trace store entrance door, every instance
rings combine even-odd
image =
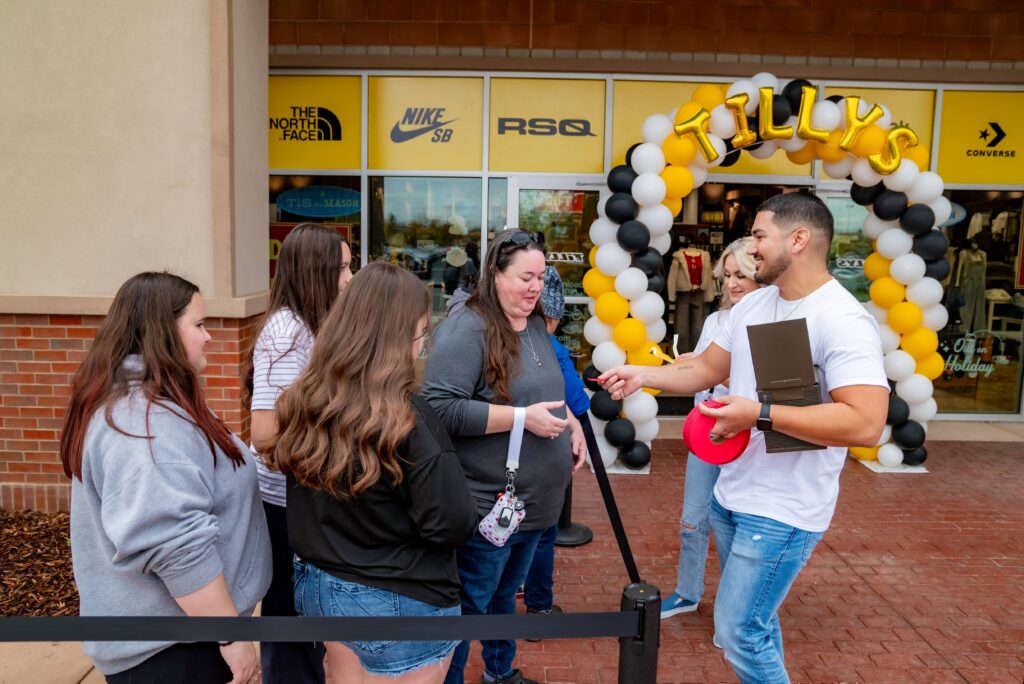
[[[508,178],[508,225],[543,235],[548,255],[548,263],[556,267],[562,279],[566,301],[566,311],[556,336],[572,353],[578,369],[582,371],[589,363],[592,349],[583,336],[583,326],[589,315],[588,306],[590,300],[583,291],[582,279],[589,267],[587,257],[593,245],[589,237],[590,226],[597,217],[597,207],[602,194],[609,192],[602,178],[521,176]]]

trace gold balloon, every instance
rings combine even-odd
[[[659,366],[663,364],[662,360],[656,356],[650,353],[650,349],[657,346],[654,342],[647,340],[639,348],[632,350],[627,350],[627,362],[629,365],[652,366]]]
[[[865,259],[863,268],[865,275],[869,280],[874,281],[889,276],[889,269],[892,262],[877,252],[873,252]]]
[[[843,132],[837,129],[831,132],[826,143],[808,143],[817,145],[817,153],[820,159],[826,162],[837,162],[847,157],[847,152],[840,147],[839,142]]]
[[[925,327],[921,327],[909,333],[902,336],[900,342],[900,347],[918,361],[923,360],[938,350],[938,338],[935,332]]]
[[[627,351],[636,350],[641,350],[647,341],[645,324],[637,319],[633,318],[626,318],[614,326],[612,333],[612,340],[621,348]]]
[[[817,155],[817,151],[814,143],[808,143],[802,148],[794,152],[787,151],[786,154],[787,158],[792,162],[796,164],[804,164],[809,163],[815,159]]]
[[[790,139],[793,134],[793,126],[775,126],[773,123],[773,101],[774,95],[772,87],[763,87],[759,89],[760,96],[759,107],[759,126],[761,138],[765,140]]]
[[[587,271],[584,275],[582,281],[582,285],[585,293],[590,297],[596,299],[606,293],[615,291],[615,278],[601,273],[596,267]]]
[[[896,333],[905,334],[912,332],[922,325],[923,314],[920,308],[915,303],[903,301],[895,304],[889,309],[887,316],[887,323]]]
[[[629,301],[616,292],[612,291],[603,294],[595,300],[595,311],[598,318],[607,325],[614,326],[626,319],[629,313]]]
[[[888,275],[873,282],[869,289],[870,300],[883,309],[888,309],[901,302],[905,299],[906,287]]]
[[[708,163],[718,160],[719,155],[707,135],[707,130],[710,119],[710,114],[707,110],[702,108],[698,113],[682,123],[676,123],[674,129],[677,136],[682,137],[686,135],[692,135],[694,141]]]
[[[673,165],[665,168],[660,175],[666,186],[666,196],[670,198],[681,198],[686,196],[692,191],[694,179],[690,170],[684,166],[677,166]]]
[[[591,249],[588,256],[588,262],[591,268],[596,270],[596,262],[595,260],[598,247],[596,244]]]
[[[682,209],[682,198],[665,197],[667,198],[661,203],[666,206],[672,212],[673,218],[679,215]]]
[[[857,139],[864,130],[884,115],[884,110],[876,104],[862,117],[858,117],[860,98],[856,96],[847,96],[846,101],[846,129],[840,141],[839,146],[846,151],[851,151]]]
[[[880,127],[876,125],[870,125],[864,129],[854,142],[851,151],[857,156],[861,158],[866,158],[882,149],[886,140],[886,132]]]
[[[909,148],[918,145],[918,136],[913,130],[907,127],[900,126],[891,129],[887,135],[886,144],[881,151],[868,157],[871,167],[878,173],[884,175],[890,174],[898,168],[901,160],[901,150],[899,141],[905,141],[905,146]]]
[[[797,134],[800,138],[811,141],[825,143],[829,140],[830,131],[812,128],[811,119],[812,110],[816,100],[817,87],[812,86],[804,86],[802,89],[802,95],[798,115],[797,130]]]
[[[852,455],[859,460],[864,461],[870,461],[877,460],[877,453],[879,448],[877,445],[872,447],[850,447],[849,450]]]
[[[689,102],[679,107],[677,111],[674,123],[678,124],[686,121],[700,112],[703,107],[700,103],[694,102]]]
[[[691,99],[693,102],[697,103],[710,112],[715,107],[724,103],[724,94],[720,86],[713,84],[702,84],[695,90]]]
[[[902,157],[908,159],[916,163],[920,171],[927,171],[929,168],[929,152],[924,145],[918,145],[913,147],[902,148]]]
[[[662,150],[666,160],[670,164],[674,166],[686,166],[692,162],[697,152],[697,145],[691,137],[679,137],[671,133],[662,144]]]
[[[944,372],[946,363],[941,354],[935,352],[917,361],[916,368],[916,372],[926,377],[931,380],[935,380]]]
[[[757,139],[757,135],[749,129],[747,116],[744,109],[749,101],[749,95],[746,93],[740,93],[725,99],[725,106],[732,111],[737,126],[738,132],[732,139],[732,143],[735,148],[742,148],[753,144]]]

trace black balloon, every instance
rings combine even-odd
[[[928,206],[924,204],[914,204],[907,208],[900,217],[900,226],[907,232],[915,236],[919,236],[931,230],[935,223],[935,218],[934,211]]]
[[[613,193],[617,192],[630,193],[632,185],[638,174],[627,164],[615,166],[609,173],[607,179],[609,188]]]
[[[905,400],[895,395],[890,395],[889,400],[889,405],[886,422],[890,425],[894,426],[899,426],[905,423],[909,420],[909,415],[910,411],[909,406]]]
[[[937,260],[944,257],[949,246],[949,242],[945,235],[939,230],[931,230],[914,239],[913,252],[923,258],[926,262]]]
[[[733,165],[738,162],[741,154],[741,150],[735,149],[726,154],[720,164],[721,167],[729,167]]]
[[[626,466],[635,469],[639,469],[644,467],[650,462],[651,456],[650,450],[644,442],[635,441],[633,444],[619,451],[619,460]]]
[[[863,206],[871,205],[876,199],[885,189],[884,184],[880,181],[877,185],[867,187],[858,185],[855,182],[850,188],[851,199],[857,204]]]
[[[805,86],[812,86],[810,82],[804,79],[794,79],[785,86],[782,92],[783,97],[788,100],[791,107],[791,111],[797,112],[800,106],[802,95],[802,88]]]
[[[828,101],[838,104],[842,102],[845,98],[845,96],[839,95],[833,95],[825,98]],[[845,111],[844,114],[845,116]]]
[[[930,277],[940,282],[950,275],[951,269],[948,261],[944,257],[926,262],[925,277]]]
[[[592,364],[586,367],[582,373],[583,381],[587,388],[596,393],[602,391],[602,385],[596,380],[602,373]]]
[[[635,428],[630,420],[623,418],[617,418],[607,423],[605,427],[605,437],[609,443],[616,447],[623,448],[630,446],[635,442]]]
[[[772,102],[772,121],[774,126],[784,126],[788,120],[792,115],[793,109],[788,99],[784,97],[773,97]]]
[[[608,421],[616,419],[619,415],[622,409],[622,402],[618,400],[613,399],[608,391],[602,389],[596,392],[591,398],[591,412],[597,419]]]
[[[907,197],[905,193],[888,190],[884,190],[875,200],[873,207],[874,212],[877,217],[885,221],[894,220],[900,217],[907,208]]]
[[[629,220],[620,225],[616,235],[617,241],[622,248],[631,254],[640,252],[648,249],[650,241],[650,232],[646,226],[641,222],[636,220]]]
[[[909,420],[901,425],[894,427],[892,433],[893,442],[905,450],[915,449],[923,445],[925,438],[925,430],[918,421]]]
[[[625,155],[625,163],[630,166],[633,152],[643,143],[635,143],[629,147]]]
[[[627,192],[616,192],[611,195],[608,200],[605,207],[605,213],[607,217],[616,223],[621,224],[626,222],[635,218],[639,208],[632,195]]]
[[[664,276],[659,273],[648,275],[648,290],[656,293],[660,293],[664,290],[666,283]]]
[[[921,446],[914,449],[904,450],[903,464],[910,466],[917,466],[923,464],[927,457],[927,449]]]
[[[664,267],[662,256],[656,249],[648,248],[633,255],[631,265],[639,269],[649,276],[662,271]]]

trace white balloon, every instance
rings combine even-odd
[[[768,72],[761,72],[756,74],[750,79],[756,88],[770,87],[774,91],[779,92],[779,82],[776,76]]]
[[[654,396],[642,391],[638,391],[625,398],[623,402],[623,414],[636,425],[646,423],[656,418],[658,411],[658,405]]]
[[[746,93],[749,99],[745,107],[745,111],[747,115],[752,115],[757,111],[760,100],[760,95],[756,85],[750,80],[742,79],[735,82],[728,88],[726,96],[727,98],[740,93]]]
[[[895,171],[888,175],[883,177],[883,184],[889,189],[898,192],[906,192],[912,187],[920,172],[916,163],[909,159],[903,159]]]
[[[733,137],[738,131],[733,112],[723,104],[714,107],[710,113],[709,128],[709,132],[721,138],[726,139]]]
[[[600,344],[608,341],[612,339],[612,328],[595,316],[588,319],[584,325],[584,336],[587,342],[595,347]]]
[[[646,324],[647,335],[647,339],[656,342],[661,342],[665,337],[667,333],[667,326],[663,319],[660,318],[650,323]]]
[[[648,279],[645,273],[637,267],[629,267],[620,273],[615,279],[615,291],[625,298],[631,300],[637,298],[647,291]]]
[[[898,349],[900,341],[900,335],[891,329],[886,322],[878,324],[883,353],[886,354]]]
[[[797,124],[797,116],[791,116],[784,125],[793,128],[793,134],[790,138],[778,140],[777,143],[780,149],[789,152],[795,152],[800,150],[806,145],[808,141],[798,136],[796,132]]]
[[[864,308],[872,315],[878,323],[887,323],[887,309],[884,309],[870,300],[863,303]]]
[[[907,300],[919,306],[924,311],[942,301],[943,295],[943,287],[938,281],[930,277],[924,277],[919,280],[908,287],[906,293]]]
[[[863,228],[863,232],[866,237],[873,240],[878,238],[882,233],[891,228],[899,228],[898,221],[884,221],[871,212],[864,220]]]
[[[897,382],[905,380],[911,377],[916,372],[916,361],[909,353],[898,349],[885,354],[883,362],[885,371],[888,378]]]
[[[853,156],[848,155],[841,160],[834,162],[823,162],[823,168],[826,174],[832,178],[841,180],[846,178],[851,172],[853,166],[856,160]]]
[[[587,304],[590,317],[596,318],[596,302],[594,299],[590,299]]]
[[[626,363],[626,352],[617,346],[614,341],[609,340],[596,345],[592,354],[592,362],[595,367],[602,372]]]
[[[922,402],[910,405],[910,410],[909,419],[924,424],[936,416],[938,408],[936,400],[932,397]]]
[[[638,204],[645,207],[659,205],[665,197],[666,191],[666,185],[663,179],[657,173],[645,173],[637,176],[632,185],[631,194]]]
[[[883,116],[876,121],[876,125],[885,130],[889,129],[892,124],[892,115],[890,110],[885,104],[879,104],[879,106],[883,111]]]
[[[654,114],[646,118],[642,126],[642,134],[645,141],[660,146],[669,135],[673,133],[673,120],[663,114]]]
[[[656,250],[661,254],[666,254],[671,247],[672,241],[672,237],[670,233],[665,233],[657,236],[652,236],[652,237],[648,246]]]
[[[877,455],[877,460],[881,465],[889,467],[895,467],[902,464],[904,456],[902,449],[898,445],[891,443],[880,446]]]
[[[650,324],[659,319],[663,316],[665,307],[664,302],[659,294],[654,292],[649,291],[630,302],[630,311],[631,315],[646,324]]]
[[[778,144],[775,140],[766,141],[755,149],[749,151],[749,154],[753,157],[759,159],[766,159],[772,156],[778,149]]]
[[[656,439],[659,433],[660,427],[659,423],[657,419],[653,419],[644,423],[635,426],[636,436],[636,440],[648,443]]]
[[[659,144],[645,142],[638,146],[633,152],[631,159],[631,165],[634,171],[638,174],[650,173],[655,174],[659,174],[664,169],[665,163],[664,155]]]
[[[910,377],[896,383],[896,395],[903,399],[909,404],[915,404],[923,402],[932,396],[933,390],[933,382],[923,375],[915,373]]]
[[[718,156],[715,160],[710,162],[706,160],[702,153],[698,153],[695,157],[693,164],[702,166],[706,168],[715,167],[721,164],[725,157],[726,153],[726,147],[723,139],[713,134],[708,134],[707,138],[712,147],[716,150]]]
[[[595,263],[599,271],[605,275],[615,277],[631,266],[632,259],[630,254],[620,247],[617,242],[612,241],[599,246],[595,256]]]
[[[599,247],[605,244],[616,242],[616,236],[619,225],[605,216],[601,216],[594,220],[589,229],[589,235],[592,242]]]
[[[926,268],[926,264],[922,258],[916,254],[910,253],[896,257],[892,262],[890,266],[890,275],[899,282],[905,285],[912,285],[921,280],[924,276]]]
[[[883,256],[888,259],[895,259],[911,252],[913,245],[913,237],[901,228],[894,227],[887,230],[882,233],[877,237],[876,244],[877,251]]]
[[[873,187],[882,181],[882,177],[871,166],[868,158],[860,158],[855,161],[851,171],[854,182],[863,187]]]
[[[929,171],[925,171],[918,174],[912,186],[907,192],[908,201],[912,204],[927,203],[931,202],[941,196],[944,189],[944,183],[939,175]]]
[[[814,103],[811,114],[811,123],[814,128],[829,131],[835,130],[839,125],[843,115],[836,103],[826,100]]]
[[[673,223],[673,217],[670,209],[662,204],[654,206],[643,206],[639,209],[637,220],[644,224],[650,232],[652,237],[666,233],[671,230]]]
[[[923,311],[923,317],[922,324],[927,328],[936,332],[945,328],[948,322],[949,314],[945,306],[941,304],[936,304]]]
[[[935,215],[935,226],[942,226],[950,217],[952,213],[952,206],[949,200],[944,196],[939,196],[938,198],[926,203],[933,211]]]
[[[599,197],[597,207],[597,212],[600,218],[606,218],[605,208],[608,201],[611,195],[609,194],[605,194]]]
[[[886,444],[891,440],[892,426],[886,424],[883,428],[883,430],[879,438],[875,444],[879,446]]]
[[[687,167],[690,171],[693,177],[693,188],[696,189],[702,186],[706,181],[708,173],[707,169],[694,163]]]

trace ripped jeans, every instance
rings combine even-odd
[[[684,486],[684,497],[680,527],[680,545],[677,580],[674,593],[693,603],[699,603],[704,589],[704,580],[710,533],[710,514],[713,491],[720,472],[720,467],[703,461],[690,452],[687,458]]]

